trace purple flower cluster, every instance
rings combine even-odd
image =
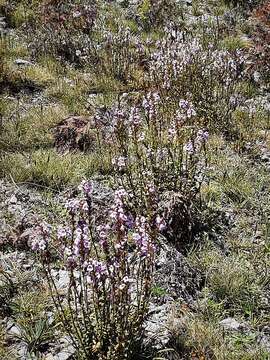
[[[136,106],[135,106],[131,108],[129,118],[129,124],[136,129],[137,128],[141,125],[142,121],[140,112],[138,107]]]
[[[164,218],[159,215],[157,215],[156,219],[156,223],[157,229],[161,232],[165,230],[166,228],[166,223]]]
[[[109,294],[109,298],[113,296],[113,292],[120,290],[120,291],[127,290],[129,293],[130,285],[134,282],[133,278],[132,278],[127,275],[120,273],[120,264],[116,261],[110,263],[94,259],[89,259],[86,267],[88,283],[92,285],[97,292],[105,288],[107,292],[107,297]],[[115,283],[116,279],[118,279],[117,283],[117,287],[111,287],[111,283]]]
[[[185,144],[184,149],[189,155],[193,155],[195,153],[199,152],[199,151],[204,144],[208,141],[209,137],[209,132],[206,130],[202,129],[198,130],[198,131],[194,140],[190,140]]]
[[[92,195],[93,189],[93,184],[89,181],[83,180],[85,181],[82,181],[78,188],[83,192],[86,197],[90,197]]]
[[[71,239],[72,232],[70,228],[66,226],[65,227],[63,226],[59,226],[57,230],[57,236],[58,240],[69,239]]]
[[[156,51],[152,54],[150,62],[150,77],[151,81],[156,81],[158,77],[161,81],[163,89],[170,89],[174,80],[176,80],[184,71],[187,66],[192,64],[198,53],[202,51],[202,46],[197,38],[185,42],[185,35],[181,32],[176,33],[174,29],[170,29],[165,37],[161,41],[157,41],[156,46]]]
[[[88,260],[86,267],[87,272],[88,276],[88,282],[93,284],[95,286],[101,287],[105,282],[109,275],[109,272],[106,263],[92,258]]]
[[[126,167],[127,163],[127,161],[126,157],[122,156],[117,157],[112,159],[112,164],[116,169],[121,171],[122,170]]]
[[[194,145],[192,141],[190,139],[187,143],[186,145],[185,143],[184,149],[189,155],[193,155],[195,151]]]
[[[166,35],[162,40],[158,40],[156,43],[150,59],[150,69],[149,73],[150,81],[156,83],[158,82],[163,89],[170,90],[177,81],[182,80],[195,82],[194,78],[190,77],[189,80],[184,76],[193,76],[195,68],[200,74],[201,79],[206,78],[216,80],[221,83],[226,87],[230,86],[237,77],[241,75],[241,68],[245,60],[244,56],[240,51],[236,51],[233,55],[230,52],[217,49],[217,51],[211,43],[207,50],[203,45],[203,41],[199,38],[191,38],[186,34],[180,31],[176,31],[174,27],[168,27]]]
[[[111,227],[109,224],[105,224],[107,225],[101,225],[97,226],[97,229],[98,239],[100,246],[105,250],[103,251],[107,252],[109,244],[109,239]]]
[[[186,100],[182,99],[179,102],[179,109],[177,112],[176,117],[177,119],[181,124],[185,122],[186,119],[190,119],[191,117],[196,116],[196,112],[192,103]]]
[[[127,196],[127,194],[125,190],[124,189],[120,189],[115,192],[114,202],[114,206],[111,208],[110,213],[110,217],[115,227],[121,231],[124,232],[128,221],[128,218],[125,212],[124,207],[124,200]]]
[[[156,247],[154,243],[151,238],[149,230],[149,225],[147,222],[146,218],[142,216],[136,218],[134,231],[132,235],[133,240],[136,245],[138,252],[141,257],[152,257],[155,252]],[[160,223],[156,225],[159,227]]]
[[[152,120],[156,118],[157,114],[157,110],[159,105],[160,99],[160,97],[158,93],[156,92],[149,92],[144,98],[142,104],[142,106],[149,118],[149,120]]]
[[[66,205],[65,205],[71,215],[74,215],[80,211],[84,212],[88,212],[89,211],[89,207],[87,201],[86,203],[85,199],[69,199],[66,203]]]
[[[197,134],[195,141],[195,143],[196,143],[200,144],[208,141],[209,137],[209,132],[206,130],[202,129],[198,131]]]
[[[51,232],[52,228],[51,227],[48,223],[44,222],[43,222],[36,226],[30,238],[31,247],[33,251],[36,251],[41,252],[46,250],[51,236]]]
[[[89,254],[90,246],[90,237],[89,228],[87,224],[87,223],[82,220],[80,220],[77,227],[74,232],[74,236],[73,251],[75,256],[80,257],[83,259]]]

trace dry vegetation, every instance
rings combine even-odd
[[[147,359],[238,360],[267,360],[270,356],[270,205],[269,184],[270,176],[269,27],[270,1],[206,1],[144,0],[133,1],[73,0],[0,0],[0,252],[0,358],[4,360],[22,359],[131,360]],[[161,258],[167,246],[177,258],[171,275]],[[149,320],[155,311],[158,315],[156,335],[149,336]],[[70,352],[65,358],[63,348]],[[168,337],[163,341],[164,330]]]

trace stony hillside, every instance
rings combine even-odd
[[[0,359],[89,360],[189,360],[270,360],[270,100],[269,91],[270,69],[270,2],[256,0],[29,0],[0,0],[0,310]]]

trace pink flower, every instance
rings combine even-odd
[[[190,141],[184,146],[184,150],[191,155],[193,155],[195,151],[194,148],[192,141]]]
[[[156,220],[156,224],[159,231],[162,232],[164,229],[165,231],[166,225],[164,218],[163,218],[158,215],[157,214]]]
[[[78,188],[79,188],[79,190],[83,192],[87,197],[90,197],[93,191],[93,186],[92,182],[84,180],[85,181],[82,181]]]

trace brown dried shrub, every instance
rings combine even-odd
[[[254,28],[254,32],[252,34],[253,45],[250,49],[251,59],[252,64],[251,69],[259,72],[263,80],[267,83],[270,79],[270,1],[268,0],[262,5],[258,7],[253,11],[251,19],[253,23]]]

